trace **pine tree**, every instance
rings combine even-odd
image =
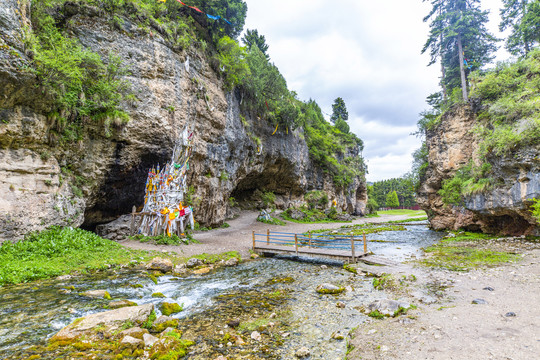
[[[269,60],[269,56],[267,53],[269,47],[266,43],[265,36],[261,35],[259,35],[257,30],[255,29],[253,30],[247,29],[246,33],[242,39],[242,40],[248,48],[249,50],[253,46],[254,46],[258,47],[260,51],[264,54],[267,60]]]
[[[336,124],[339,118],[341,117],[341,119],[345,122],[347,122],[348,118],[348,114],[344,100],[340,97],[339,97],[337,98],[336,98],[332,107],[333,112],[331,117],[330,119],[333,124]]]
[[[512,31],[506,42],[506,47],[508,51],[514,55],[520,55],[525,56],[530,52],[535,43],[540,42],[540,4],[538,1],[522,0],[503,0],[503,7],[500,11],[502,21],[499,26],[501,32],[511,27]]]
[[[430,49],[431,60],[429,66],[440,59],[442,63],[443,75],[442,81],[443,91],[451,93],[453,89],[461,87],[463,100],[468,101],[468,93],[467,78],[468,72],[479,68],[492,60],[492,55],[496,48],[495,44],[497,40],[487,30],[485,25],[488,21],[488,12],[479,10],[479,0],[432,0],[432,10],[423,21],[431,20],[431,31],[422,51],[423,53]]]

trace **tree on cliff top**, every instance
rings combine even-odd
[[[250,50],[252,46],[256,46],[265,56],[267,60],[269,60],[269,56],[267,52],[269,47],[266,43],[265,35],[259,35],[257,29],[251,30],[252,29],[247,29],[246,33],[242,39],[242,40]]]
[[[333,111],[330,119],[333,124],[336,124],[340,116],[342,120],[346,122],[348,119],[348,114],[344,100],[340,97],[339,97],[334,100],[334,104],[332,105],[332,109]]]
[[[506,47],[511,54],[516,55],[528,55],[535,43],[540,43],[540,5],[538,1],[520,0],[503,0],[503,7],[500,12],[502,21],[499,26],[501,32],[511,27],[512,31],[506,42]]]
[[[479,6],[480,0],[432,0],[432,11],[425,17],[424,21],[431,19],[430,28],[430,33],[422,51],[423,53],[430,49],[431,58],[430,65],[440,58],[442,62],[443,72],[442,84],[444,89],[450,93],[461,86],[463,100],[468,101],[467,75],[471,71],[478,69],[493,59],[492,55],[496,48],[495,43],[497,39],[487,31],[485,25],[488,21],[488,11],[482,11]]]

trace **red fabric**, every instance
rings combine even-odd
[[[269,107],[267,101],[265,101],[266,106],[269,111]]]
[[[179,214],[180,213],[179,217],[180,216],[184,216],[185,214],[185,209],[181,209],[183,210],[180,210]]]
[[[196,7],[191,6],[187,6],[201,13],[203,13],[201,10]]]

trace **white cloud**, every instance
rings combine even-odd
[[[350,128],[365,142],[364,156],[368,159],[369,179],[376,180],[399,176],[410,170],[412,158],[410,153],[420,146],[419,140],[409,134],[415,131],[419,113],[426,108],[425,97],[438,89],[439,68],[435,65],[428,68],[429,56],[420,54],[430,27],[421,20],[429,12],[430,4],[419,0],[393,0],[371,1],[343,0],[336,2],[317,0],[273,1],[245,0],[248,5],[246,28],[257,30],[266,37],[270,56],[285,77],[291,90],[296,90],[302,100],[315,99],[326,113],[330,113],[333,100],[339,96],[345,100],[349,113]],[[492,8],[494,23],[490,24],[490,29],[496,33],[498,24],[497,15],[501,0],[484,0],[482,6]]]

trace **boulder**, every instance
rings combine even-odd
[[[143,334],[143,339],[145,347],[152,347],[158,340],[158,338],[150,334],[146,333],[147,334]]]
[[[159,271],[163,273],[171,272],[174,266],[174,265],[171,260],[157,257],[153,259],[152,258],[151,262],[146,265],[146,269],[149,270],[155,270]]]
[[[302,358],[309,357],[310,355],[310,351],[306,347],[302,347],[296,351],[295,356],[298,358]]]
[[[293,208],[288,211],[289,217],[293,219],[294,220],[302,220],[304,219],[306,215],[301,211]]]
[[[149,333],[147,329],[145,329],[138,327],[128,329],[124,330],[118,334],[118,338],[123,338],[127,336],[129,336],[142,340],[144,337],[144,335]]]
[[[106,299],[110,300],[111,298],[110,294],[105,290],[91,290],[81,293],[80,295],[85,297],[99,299]]]
[[[111,309],[115,309],[125,307],[133,306],[137,306],[138,304],[132,301],[126,300],[122,300],[118,301],[113,301],[109,303],[108,307]]]
[[[260,333],[256,331],[253,331],[251,334],[251,339],[252,339],[256,341],[261,341],[262,337]]]
[[[194,274],[205,274],[209,273],[211,269],[209,267],[206,267],[193,271]]]
[[[325,283],[318,286],[317,287],[316,291],[321,294],[337,294],[341,293],[345,291],[345,287],[339,287],[335,285],[326,283]]]
[[[77,319],[71,324],[65,327],[52,337],[51,341],[73,340],[85,335],[91,337],[95,334],[94,329],[99,326],[102,327],[104,332],[111,332],[119,329],[124,323],[129,322],[136,324],[141,324],[147,321],[150,314],[154,308],[154,304],[146,304],[140,306],[128,307],[92,314],[82,318]]]
[[[192,268],[203,265],[204,263],[201,259],[195,258],[190,258],[186,264],[186,265],[188,268]]]
[[[234,257],[226,261],[224,265],[228,267],[236,266],[240,263],[239,262],[238,258]]]
[[[170,327],[173,328],[177,328],[180,320],[167,316],[162,315],[164,316],[161,316],[157,319],[155,321],[152,325],[152,332],[159,333],[166,329]]]
[[[144,347],[144,341],[133,337],[128,335],[123,338],[120,343],[122,348],[124,348],[135,349]]]

